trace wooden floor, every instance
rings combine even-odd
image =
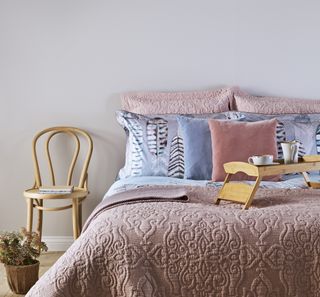
[[[63,253],[61,252],[49,252],[40,256],[40,276],[50,268],[55,262]],[[5,297],[24,296],[22,295],[17,295],[12,293],[9,288],[7,284],[6,276],[4,267],[1,263],[0,266],[0,297]]]

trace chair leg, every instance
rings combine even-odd
[[[78,220],[79,232],[79,236],[82,230],[82,202],[80,202],[78,206]]]
[[[33,219],[33,199],[31,199],[27,198],[27,226],[26,228],[28,232],[31,232],[32,231]]]
[[[39,234],[40,240],[41,242],[42,236],[42,232],[43,216],[43,210],[38,209],[38,218],[37,233]],[[43,202],[42,200],[38,200],[39,202],[39,206],[43,206]]]
[[[75,241],[78,238],[79,234],[79,206],[78,199],[73,199],[72,206],[73,204],[72,211],[73,229],[73,234]]]

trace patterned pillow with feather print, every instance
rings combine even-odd
[[[122,111],[117,111],[116,116],[119,123],[124,129],[127,136],[126,157],[125,166],[119,171],[119,179],[135,176],[166,176],[180,178],[184,178],[184,157],[183,142],[178,133],[178,127],[175,115],[152,115],[148,116]]]

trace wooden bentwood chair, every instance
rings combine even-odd
[[[92,139],[88,133],[80,129],[72,127],[52,127],[39,132],[34,138],[32,144],[32,149],[35,179],[34,187],[23,192],[27,202],[27,230],[32,232],[33,218],[33,208],[38,208],[38,219],[37,230],[41,239],[42,231],[43,211],[58,211],[72,208],[73,235],[75,240],[79,236],[82,228],[82,203],[83,201],[89,193],[87,186],[88,174],[87,172],[91,157],[93,148]],[[80,141],[79,136],[83,136],[86,140],[88,144],[88,148],[80,176],[78,186],[74,188],[73,193],[63,194],[43,194],[39,193],[39,187],[43,186],[42,183],[37,154],[37,142],[41,136],[48,133],[48,137],[45,143],[45,151],[51,176],[52,186],[56,186],[55,177],[49,147],[50,140],[56,135],[61,133],[68,135],[74,139],[75,143],[75,148],[72,160],[68,172],[66,185],[71,187],[72,178],[75,166],[80,150]],[[53,199],[69,199],[73,202],[69,205],[58,207],[43,207],[43,200],[51,200]]]

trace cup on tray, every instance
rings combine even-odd
[[[255,155],[248,158],[248,163],[255,165],[268,165],[273,164],[273,155]]]
[[[299,151],[300,142],[299,142],[295,140],[291,141],[281,142],[281,145],[283,153],[284,163],[287,164],[294,163],[298,163]]]

